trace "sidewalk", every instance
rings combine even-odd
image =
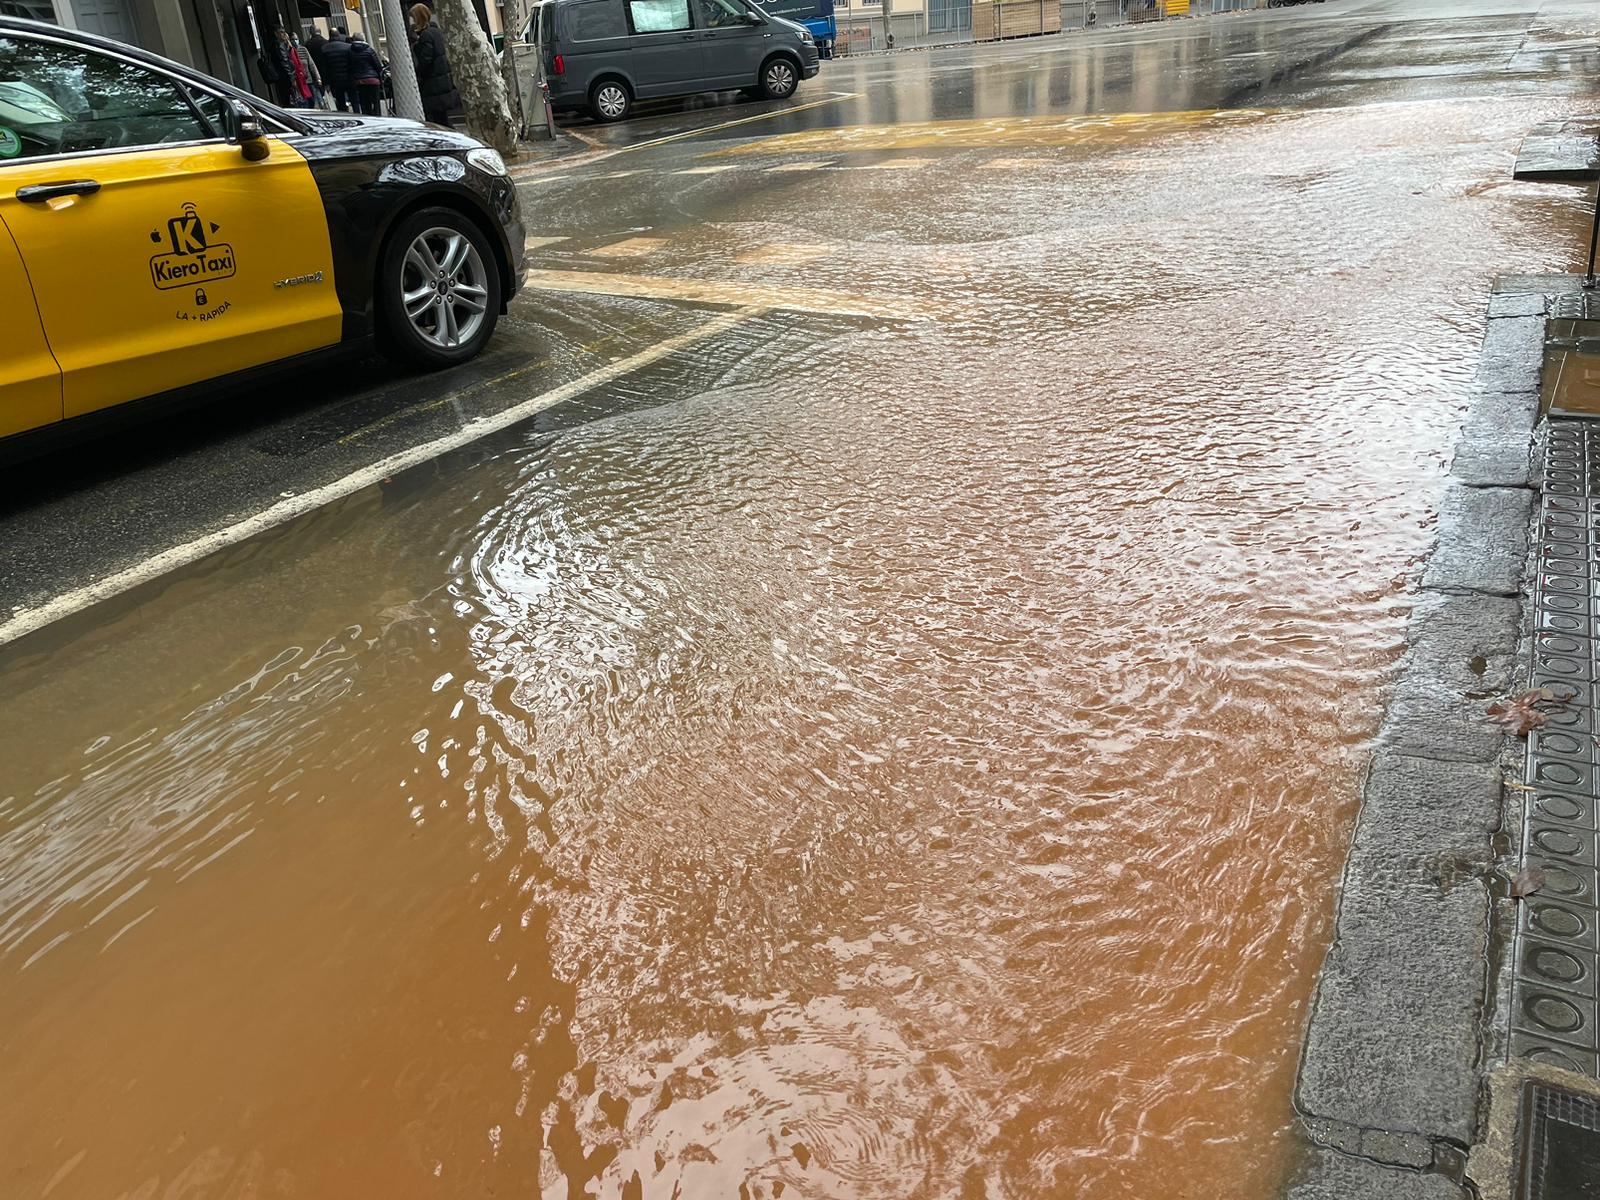
[[[1598,1102],[1572,1119],[1600,1130],[1600,875],[1600,490],[1600,384],[1600,322],[1600,298],[1580,291],[1578,277],[1505,277],[1495,284],[1469,411],[1442,505],[1438,535],[1366,785],[1342,885],[1335,935],[1317,988],[1295,1098],[1311,1150],[1290,1200],[1461,1200],[1510,1200],[1523,1170],[1518,1114],[1529,1080],[1594,1093]],[[1490,716],[1490,704],[1536,687],[1565,698],[1524,741]],[[1544,1097],[1539,1111],[1554,1119],[1586,1101]],[[1558,405],[1534,437],[1541,401]]]

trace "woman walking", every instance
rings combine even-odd
[[[380,115],[383,67],[377,53],[358,31],[349,34],[349,77],[359,111],[365,115],[374,116]]]
[[[453,81],[442,32],[433,20],[433,14],[426,4],[417,3],[410,10],[413,37],[412,49],[418,85],[426,121],[448,126],[450,111],[458,105],[459,99]]]

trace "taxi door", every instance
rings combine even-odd
[[[0,154],[8,144],[17,149],[0,160],[0,220],[9,228],[26,266],[46,337],[62,372],[63,415],[71,417],[334,344],[343,332],[324,208],[305,159],[280,137],[268,137],[268,156],[253,162],[220,136],[221,101],[145,63],[45,35],[0,35]],[[5,109],[5,82],[19,79],[40,99]]]
[[[62,418],[61,375],[48,347],[22,260],[4,224],[0,222],[0,328],[5,329],[6,351],[0,355],[0,438],[56,422]]]

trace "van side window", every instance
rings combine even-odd
[[[703,26],[709,28],[723,28],[747,25],[747,10],[735,0],[699,0],[701,17]]]
[[[649,33],[688,30],[693,27],[690,15],[689,0],[628,0],[628,7],[634,33]]]
[[[629,36],[620,5],[613,0],[599,0],[599,2],[581,3],[575,7],[570,23],[572,41],[586,41]]]

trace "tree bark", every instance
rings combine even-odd
[[[519,139],[526,137],[528,124],[527,99],[523,96],[518,75],[515,49],[520,42],[523,27],[527,18],[520,0],[504,0],[502,12],[506,23],[501,60],[502,79],[507,93],[508,111],[515,133]]]
[[[516,131],[509,109],[506,89],[490,43],[485,38],[469,0],[436,0],[435,7],[438,23],[443,33],[453,79],[461,98],[468,133],[505,155],[515,154],[518,145]]]

